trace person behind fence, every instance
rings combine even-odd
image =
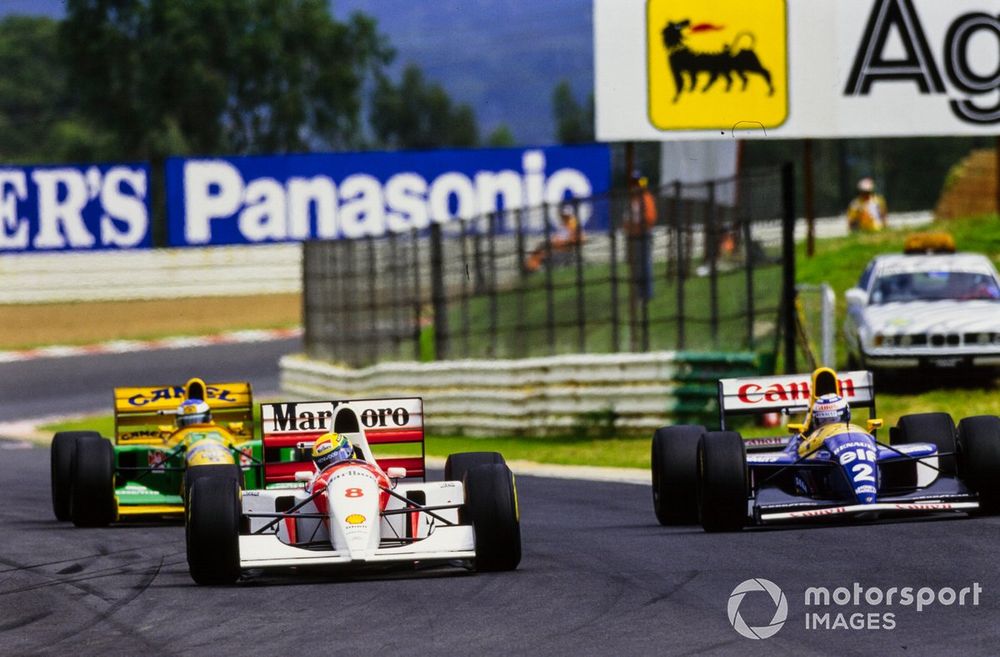
[[[876,193],[873,178],[865,177],[860,180],[857,185],[858,194],[849,205],[847,212],[848,227],[851,232],[875,232],[887,227],[887,221],[888,213],[885,199],[880,195]]]
[[[554,256],[561,253],[568,253],[576,246],[584,241],[584,236],[572,204],[564,203],[560,208],[560,221],[559,226],[548,241],[544,241],[537,246],[526,259],[524,266],[524,270],[529,273],[537,272],[543,265],[550,254]]]
[[[624,221],[628,259],[631,277],[634,282],[637,297],[649,301],[653,295],[653,267],[652,231],[657,221],[657,210],[654,196],[648,187],[648,179],[639,172],[633,172],[630,182],[630,202]]]

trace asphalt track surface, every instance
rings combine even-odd
[[[596,655],[996,655],[1000,650],[1000,518],[942,517],[918,521],[772,529],[710,535],[695,527],[662,528],[655,523],[647,486],[518,477],[524,552],[520,569],[511,573],[477,574],[458,568],[349,574],[340,571],[251,573],[235,587],[196,587],[187,575],[182,528],[179,524],[133,523],[102,529],[78,529],[52,519],[47,450],[0,442],[0,655],[240,655]],[[198,373],[206,378],[250,379],[258,392],[277,390],[277,356],[300,348],[297,340],[268,343],[0,364],[0,419],[108,409],[111,387],[125,383],[169,383]],[[982,587],[977,605],[933,604],[919,612],[913,606],[854,604],[805,607],[807,587],[852,588],[856,582],[866,589]],[[749,578],[769,578],[787,595],[788,618],[772,638],[755,641],[738,636],[727,618],[727,604],[734,587]],[[894,613],[894,629],[805,629],[807,613],[838,615]],[[749,626],[767,626],[776,608],[766,593],[748,593],[738,611]]]
[[[162,349],[140,352],[49,358],[0,364],[0,421],[95,412],[111,413],[112,407],[112,389],[116,386],[137,385],[181,384],[194,375],[209,381],[250,381],[256,393],[275,393],[278,389],[278,359],[285,354],[301,351],[301,338],[265,342],[206,346],[183,349]]]
[[[655,524],[646,486],[519,477],[524,556],[517,572],[476,575],[459,568],[350,575],[334,571],[253,573],[234,587],[196,587],[187,574],[181,525],[136,524],[81,530],[51,518],[47,452],[41,448],[0,449],[0,488],[6,497],[0,513],[0,654],[5,655],[330,655],[811,655],[826,654],[935,655],[996,654],[1000,639],[998,617],[1000,518],[981,518],[785,529],[709,535],[694,527],[664,528]],[[932,606],[921,611],[896,606],[893,630],[805,630],[804,592],[807,586],[851,587],[854,581],[868,587],[982,587],[978,606]],[[765,577],[779,585],[788,598],[788,621],[774,637],[757,641],[742,638],[730,626],[726,611],[729,595],[743,579]],[[776,608],[764,593],[749,593],[739,609],[749,625],[766,625]],[[818,609],[849,613],[872,611],[863,605]]]

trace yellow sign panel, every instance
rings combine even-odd
[[[649,113],[651,123],[659,130],[693,130],[716,129],[723,131],[775,128],[785,122],[788,114],[786,0],[649,0],[647,7],[647,58]]]

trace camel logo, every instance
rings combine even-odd
[[[722,0],[711,3],[709,12],[703,0],[650,0],[647,4],[647,60],[649,111],[651,123],[660,130],[763,130],[779,126],[786,120],[788,112],[786,0],[758,0],[752,3]]]

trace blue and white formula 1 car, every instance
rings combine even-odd
[[[811,374],[719,380],[720,431],[692,425],[662,427],[655,432],[652,445],[653,506],[661,525],[701,523],[706,531],[733,531],[752,525],[835,517],[875,518],[885,515],[949,512],[1000,512],[1000,418],[993,416],[966,417],[956,426],[948,413],[924,413],[903,416],[889,431],[889,445],[877,442],[874,433],[883,423],[874,417],[875,403],[871,372],[864,371],[838,372],[823,367]],[[733,415],[776,413],[805,413],[803,422],[787,424],[792,436],[745,439],[726,425]],[[853,408],[867,408],[869,417],[864,427],[843,420],[819,426],[814,417],[818,398],[835,394]]]

